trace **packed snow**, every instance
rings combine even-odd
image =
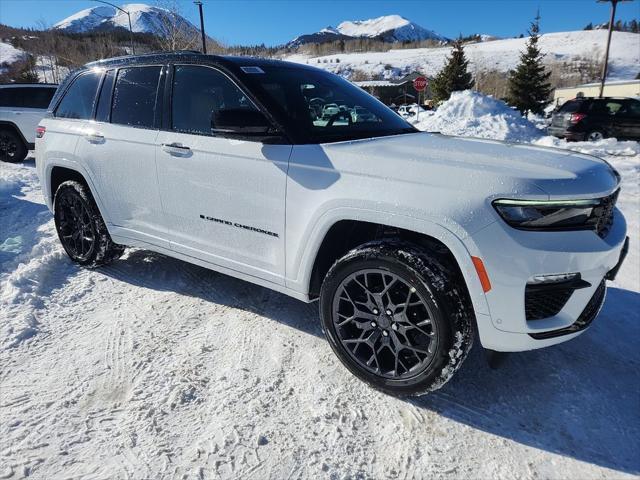
[[[501,101],[474,91],[468,90],[461,92],[454,92],[449,100],[442,105],[434,112],[428,112],[421,114],[417,128],[422,130],[450,135],[457,135],[486,138],[509,141],[531,141],[540,137],[543,132],[516,111]]]
[[[322,337],[316,304],[305,304],[269,290],[145,250],[129,249],[123,258],[104,268],[89,271],[70,263],[57,240],[51,216],[43,203],[32,157],[20,165],[0,163],[0,478],[178,478],[182,479],[349,478],[636,478],[640,473],[640,425],[638,421],[640,308],[639,205],[640,148],[636,142],[567,143],[538,133],[534,143],[592,153],[608,160],[622,175],[623,185],[619,203],[629,222],[631,252],[615,283],[611,283],[604,308],[590,330],[576,339],[548,349],[511,355],[497,371],[489,369],[477,344],[455,377],[439,391],[417,399],[401,400],[376,392],[347,373]],[[451,133],[528,141],[533,125],[509,115],[497,102],[465,92],[441,107],[453,115]],[[463,120],[467,115],[478,115],[477,121]]]
[[[385,52],[346,53],[315,57],[302,54],[288,55],[287,60],[302,63],[307,63],[337,73],[348,75],[351,71],[356,70],[375,75],[388,75],[388,64],[395,69],[394,76],[419,71],[432,78],[442,67],[451,50],[450,46],[436,48],[404,49],[395,49]],[[541,35],[539,45],[547,62],[573,62],[581,60],[598,61],[604,57],[607,31],[602,30],[549,33]],[[524,49],[527,38],[513,38],[474,43],[465,45],[465,53],[470,62],[469,68],[471,72],[495,70],[505,72],[514,68],[518,64],[520,54]],[[611,44],[608,79],[633,79],[640,71],[640,34],[624,32],[613,32]]]

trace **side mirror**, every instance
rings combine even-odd
[[[274,135],[274,130],[270,123],[261,112],[255,110],[241,109],[223,109],[212,112],[211,129],[213,133],[221,133],[241,135],[253,135],[257,136],[266,135]]]

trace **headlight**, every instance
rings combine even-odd
[[[602,199],[558,201],[545,201],[500,199],[493,202],[493,206],[502,218],[511,226],[518,229],[531,230],[571,230],[594,229],[598,221]]]

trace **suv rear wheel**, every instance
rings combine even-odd
[[[0,161],[11,162],[19,162],[25,159],[28,152],[28,150],[22,139],[15,131],[10,128],[0,128]]]
[[[54,221],[59,238],[67,254],[75,262],[86,267],[95,267],[107,264],[121,256],[124,251],[124,247],[113,242],[109,234],[96,204],[89,190],[84,184],[74,181],[66,181],[59,186],[56,192],[54,202]]]
[[[412,244],[401,242],[372,242],[352,250],[333,265],[326,277],[321,290],[320,309],[324,332],[332,348],[343,363],[353,374],[376,388],[394,395],[415,395],[438,389],[448,381],[464,360],[473,343],[474,333],[472,322],[473,314],[464,289],[453,270]]]
[[[590,141],[598,141],[602,140],[606,137],[605,136],[603,132],[598,130],[590,131],[587,135],[587,140]]]

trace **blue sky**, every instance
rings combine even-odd
[[[335,26],[343,20],[365,19],[390,14],[399,14],[427,28],[449,37],[454,37],[459,34],[486,33],[505,37],[524,33],[538,8],[541,14],[543,32],[563,31],[581,29],[589,22],[602,23],[609,19],[609,5],[590,0],[359,0],[204,0],[205,16],[205,28],[208,34],[228,44],[259,44],[274,45],[284,43],[302,33],[311,33],[329,25]],[[98,5],[88,0],[0,0],[0,23],[16,26],[36,27],[40,20],[52,24],[82,9]],[[640,0],[619,4],[617,18],[624,20],[640,17]],[[179,6],[184,16],[198,26],[197,7],[189,0],[179,0]],[[138,0],[139,3],[155,4],[152,0]],[[110,0],[118,6],[128,2]]]

